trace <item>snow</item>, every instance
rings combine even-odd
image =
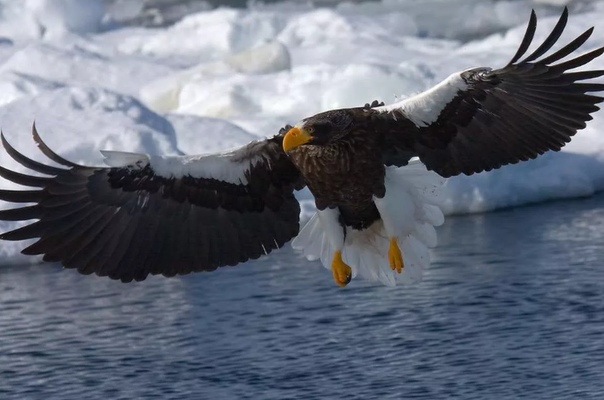
[[[141,10],[124,1],[107,10],[102,0],[0,0],[0,126],[10,142],[30,157],[46,161],[37,150],[29,133],[33,120],[45,142],[58,153],[75,162],[103,166],[102,149],[164,155],[196,154],[222,151],[277,132],[281,127],[330,108],[358,106],[376,99],[390,104],[428,89],[456,71],[478,66],[497,67],[507,63],[520,43],[532,7],[540,18],[536,42],[545,38],[557,20],[562,4],[570,4],[570,22],[563,37],[567,42],[592,25],[597,27],[584,52],[604,45],[604,1],[507,0],[387,0],[363,3],[344,3],[332,8],[316,8],[305,2],[293,1],[267,5],[254,4],[247,9],[218,8],[192,14],[166,28],[120,27],[116,21],[131,17]],[[482,212],[500,208],[571,197],[588,196],[604,188],[604,113],[600,111],[562,152],[548,154],[536,160],[487,173],[452,178],[444,186],[443,207],[446,214]],[[23,244],[4,242],[0,248],[0,257],[6,262],[25,261],[17,255]],[[300,192],[304,221],[314,210],[311,197],[307,190]],[[2,152],[0,164],[19,171],[24,170]],[[603,58],[591,63],[589,67],[604,69]],[[2,221],[0,231],[7,231],[16,225]],[[1,182],[2,188],[14,188],[7,182]]]

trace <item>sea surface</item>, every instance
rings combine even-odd
[[[155,277],[141,283],[124,284],[93,276],[83,276],[55,265],[17,266],[0,269],[0,399],[486,399],[604,399],[604,195],[588,199],[551,203],[479,215],[450,218],[439,231],[440,246],[433,252],[434,263],[420,284],[391,288],[355,281],[343,290],[334,285],[329,270],[302,260],[288,247],[261,260],[233,268],[170,279]]]

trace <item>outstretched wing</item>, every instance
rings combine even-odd
[[[553,54],[543,57],[559,39],[567,22],[569,12],[565,9],[553,31],[535,51],[521,60],[531,43],[536,29],[537,21],[533,11],[523,40],[517,52],[508,65],[500,69],[476,68],[454,74],[430,90],[392,105],[375,108],[368,114],[375,114],[385,133],[384,159],[386,164],[403,165],[412,156],[418,156],[427,167],[445,177],[491,170],[501,166],[534,158],[549,150],[560,150],[578,130],[583,128],[603,98],[588,93],[604,90],[604,84],[580,82],[604,75],[604,70],[567,72],[586,64],[604,53],[603,47],[564,62],[558,62],[581,47],[593,32],[591,28]]]
[[[13,203],[35,203],[28,206],[0,211],[0,220],[15,221],[38,219],[34,223],[0,235],[5,240],[40,239],[22,252],[29,255],[44,255],[44,261],[59,262],[84,274],[94,273],[123,281],[144,280],[149,273],[170,276],[197,271],[211,271],[221,266],[232,265],[258,257],[280,247],[299,232],[299,205],[293,194],[293,189],[301,187],[300,174],[282,151],[282,135],[249,144],[229,153],[187,157],[154,157],[140,154],[105,152],[110,168],[96,168],[77,165],[60,157],[43,143],[34,127],[33,136],[39,148],[47,157],[66,168],[50,166],[32,160],[19,153],[2,137],[2,144],[9,155],[22,165],[44,176],[25,175],[0,167],[0,175],[9,181],[36,189],[18,191],[0,190],[0,200]]]

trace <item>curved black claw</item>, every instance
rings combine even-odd
[[[377,100],[373,100],[372,103],[365,103],[365,106],[364,104],[363,109],[368,110],[372,108],[377,107],[384,106],[385,104],[384,102],[380,102]]]
[[[280,135],[287,133],[291,128],[292,130],[293,126],[289,124],[287,124],[279,130],[279,135]]]

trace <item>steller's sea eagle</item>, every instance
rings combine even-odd
[[[80,166],[62,158],[44,144],[34,127],[33,136],[41,152],[60,166],[49,166],[30,159],[16,151],[2,135],[2,144],[9,155],[22,165],[45,176],[20,174],[0,167],[0,177],[34,190],[0,190],[0,199],[12,203],[34,203],[28,206],[0,211],[0,221],[38,220],[1,235],[0,239],[16,241],[39,238],[22,252],[28,255],[43,255],[43,261],[59,262],[84,274],[94,273],[126,282],[145,279],[150,273],[171,276],[236,264],[264,255],[290,241],[308,257],[320,258],[325,267],[331,268],[335,282],[343,287],[357,274],[392,285],[401,271],[411,275],[429,264],[428,248],[436,244],[435,226],[443,223],[443,215],[437,205],[437,190],[445,178],[463,173],[468,175],[535,158],[549,150],[559,151],[584,126],[603,98],[587,93],[604,91],[603,83],[583,82],[604,75],[604,70],[568,71],[583,66],[604,53],[603,47],[565,61],[559,61],[579,49],[592,34],[592,27],[556,52],[549,52],[565,28],[569,12],[565,9],[552,32],[536,50],[525,56],[533,38],[537,23],[534,10],[518,51],[504,68],[473,68],[453,74],[428,91],[390,105],[374,103],[355,108],[333,110],[314,115],[280,131],[276,136],[253,142],[230,152],[206,155],[171,157],[104,151],[108,168]],[[293,193],[307,185],[319,210],[299,232],[300,206]]]

